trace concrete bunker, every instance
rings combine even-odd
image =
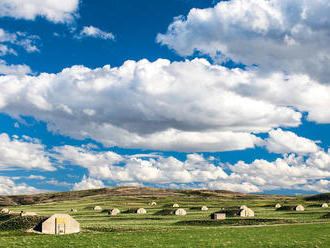
[[[240,216],[243,217],[254,217],[254,211],[248,208],[244,208],[246,209],[242,209],[240,212]]]
[[[120,210],[117,208],[113,208],[115,209],[111,209],[108,213],[109,215],[114,216],[120,213]]]
[[[175,211],[175,215],[182,216],[187,214],[187,213],[184,209],[180,208]]]
[[[136,210],[136,213],[139,214],[146,214],[147,212],[144,208],[140,208]]]
[[[281,204],[277,203],[275,206],[275,208],[281,208]]]
[[[211,219],[218,220],[226,219],[226,213],[214,213],[211,215]]]
[[[7,214],[11,211],[9,209],[5,208],[4,207],[1,211],[1,213]]]
[[[298,205],[295,207],[295,211],[304,211],[305,210],[303,206],[302,205]]]
[[[328,208],[328,204],[326,203],[324,203],[320,206],[323,208]]]
[[[70,215],[66,214],[54,214],[43,222],[42,221],[41,228],[41,232],[47,234],[66,234],[79,233],[80,231],[80,224],[73,218]]]

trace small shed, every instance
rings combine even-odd
[[[140,208],[136,210],[136,213],[139,214],[146,214],[147,212],[144,208]]]
[[[68,214],[54,214],[46,220],[41,224],[41,232],[47,234],[69,234],[76,233],[80,232],[80,224]]]
[[[99,206],[96,206],[92,209],[100,211],[103,209]]]
[[[324,203],[320,206],[323,208],[328,208],[328,204],[326,203]]]
[[[176,202],[174,205],[173,203],[173,208],[179,208],[179,206]]]
[[[281,208],[281,204],[277,203],[275,206],[275,208]]]
[[[187,213],[184,209],[180,208],[175,211],[175,215],[177,215],[182,216],[187,214]]]
[[[215,213],[211,215],[211,218],[217,220],[227,219],[226,218],[226,213]]]
[[[298,205],[295,207],[295,211],[304,211],[305,210],[303,206],[302,205]]]
[[[120,210],[117,208],[113,208],[115,209],[111,209],[108,213],[110,215],[114,216],[120,213]]]
[[[208,209],[208,207],[206,206],[202,206],[201,209],[203,211],[207,211]]]
[[[242,209],[240,212],[240,216],[243,217],[253,217],[254,215],[254,211],[248,208],[244,208],[246,209]]]

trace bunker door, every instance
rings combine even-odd
[[[55,218],[55,233],[58,234],[65,234],[66,232],[66,228],[67,218],[61,217],[57,217],[59,218]]]

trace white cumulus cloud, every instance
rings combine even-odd
[[[321,192],[330,191],[329,184],[321,183],[325,180],[326,182],[330,177],[330,152],[328,149],[328,152],[320,151],[311,154],[306,158],[302,156],[293,154],[286,155],[282,158],[279,158],[274,161],[270,162],[263,159],[256,159],[250,164],[241,161],[229,167],[232,172],[229,178],[236,182],[244,182],[252,184],[259,188],[259,191],[282,189],[298,189],[313,190]]]
[[[73,190],[82,190],[93,189],[104,188],[105,186],[101,180],[99,180],[91,178],[84,176],[82,179],[82,181],[78,183],[75,183],[72,189]]]
[[[243,192],[261,192],[269,190],[285,189],[289,189],[324,192],[329,190],[329,184],[327,183],[330,177],[330,151],[326,152],[321,149],[315,152],[310,153],[306,156],[294,154],[286,155],[273,161],[269,161],[262,159],[256,159],[250,164],[240,161],[233,165],[220,163],[211,158],[206,158],[200,154],[188,154],[185,160],[181,161],[171,156],[167,157],[153,154],[152,156],[145,155],[131,156],[120,155],[112,152],[94,151],[79,147],[67,146],[63,146],[54,148],[54,158],[61,163],[88,168],[89,176],[97,180],[105,180],[117,185],[155,185],[159,187],[184,188],[197,188],[220,189]],[[88,181],[86,178],[82,181]]]
[[[0,195],[9,195],[28,194],[32,194],[44,192],[44,190],[38,189],[35,188],[24,183],[18,184],[17,184],[12,180],[8,177],[4,176],[0,176]]]
[[[25,178],[30,179],[42,180],[46,179],[46,177],[38,175],[31,175]]]
[[[209,180],[214,180],[227,177],[227,175],[221,168],[216,166],[201,155],[197,154],[189,154],[186,161],[182,162],[173,157],[153,156],[124,156],[111,152],[102,152],[90,151],[83,148],[76,147],[68,146],[57,147],[53,149],[58,154],[53,156],[60,162],[67,162],[70,164],[80,166],[87,168],[91,177],[110,181],[118,183],[129,183],[133,182],[140,183],[160,183],[164,184],[169,183],[181,183],[206,182]]]
[[[51,171],[55,170],[50,161],[45,151],[44,146],[38,143],[33,142],[22,139],[11,137],[4,133],[0,134],[0,168],[3,170],[7,169],[20,168],[31,170],[32,169],[37,169]]]
[[[43,17],[52,22],[57,23],[67,23],[72,22],[77,15],[77,11],[79,6],[79,0],[67,0],[63,1],[53,0],[0,0],[0,17],[12,17],[16,19],[20,19],[33,20],[38,16]]]
[[[89,37],[101,39],[106,40],[114,40],[115,38],[115,36],[110,32],[106,32],[96,27],[92,26],[84,26],[80,33],[76,37],[76,38],[80,38]]]
[[[316,145],[315,141],[310,140],[306,138],[297,136],[295,133],[288,131],[284,131],[279,128],[280,129],[276,129],[269,132],[269,138],[266,139],[265,143],[266,147],[269,152],[278,153],[295,153],[299,154],[314,153],[321,149]]]
[[[25,65],[8,65],[5,61],[0,59],[0,74],[9,75],[7,74],[22,75],[26,74],[31,73],[31,70],[29,66]]]
[[[323,108],[325,113],[322,118],[330,118],[329,111],[323,106],[330,100],[325,96],[316,102],[304,102],[302,98],[289,102],[285,97],[276,99],[271,94],[272,81],[281,83],[288,88],[295,82],[295,78],[288,81],[284,76],[280,77],[261,78],[254,72],[228,68],[209,64],[205,59],[196,59],[191,61],[175,62],[160,59],[154,62],[145,61],[127,61],[120,67],[106,66],[92,70],[82,66],[67,68],[57,74],[42,73],[38,76],[0,76],[0,86],[5,90],[0,93],[0,109],[13,116],[28,115],[47,122],[50,129],[78,139],[91,138],[109,146],[166,150],[191,151],[225,151],[252,148],[261,142],[253,133],[267,132],[274,128],[299,126],[302,115],[293,108],[310,109],[310,115],[318,112],[312,106]],[[269,98],[258,95],[258,90],[249,92],[257,87],[264,88],[270,92]]]
[[[330,83],[330,73],[328,69],[330,65],[330,35],[328,31],[330,27],[330,2],[326,0],[309,1],[305,0],[232,0],[230,1],[222,1],[212,8],[200,9],[191,9],[188,15],[175,18],[165,34],[158,34],[157,39],[161,44],[166,45],[184,56],[192,55],[196,51],[209,55],[215,59],[225,60],[230,59],[250,66],[256,65],[266,71],[280,70],[295,73],[305,73],[321,82]]]
[[[30,35],[26,33],[18,31],[13,33],[7,31],[1,28],[0,29],[0,56],[9,55],[7,54],[17,55],[16,48],[21,48],[25,50],[26,52],[30,53],[34,52],[38,52],[39,50],[37,46],[37,42],[40,38],[39,36],[35,35]]]

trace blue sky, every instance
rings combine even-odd
[[[330,140],[330,83],[327,69],[330,64],[330,37],[328,33],[330,20],[325,10],[330,10],[330,4],[326,1],[311,3],[279,0],[265,1],[241,0],[221,1],[207,0],[137,1],[111,1],[69,0],[60,5],[55,0],[40,4],[27,0],[23,5],[17,1],[4,0],[0,6],[0,194],[16,194],[96,188],[107,186],[128,185],[175,188],[198,188],[223,189],[244,192],[295,194],[306,194],[330,191],[330,153],[328,149]]]

